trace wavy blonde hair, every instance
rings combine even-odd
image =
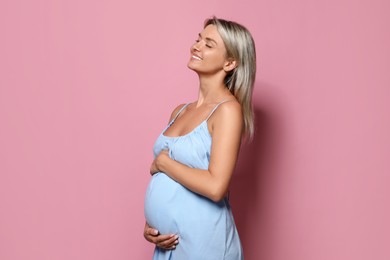
[[[215,16],[205,21],[204,26],[215,25],[225,45],[227,52],[227,58],[231,58],[235,60],[238,66],[225,77],[225,84],[230,91],[236,98],[242,107],[244,122],[244,135],[252,139],[254,132],[254,116],[252,104],[252,95],[256,73],[256,54],[254,41],[249,31],[243,26],[235,22],[217,18]]]

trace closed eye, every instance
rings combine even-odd
[[[213,46],[207,42],[206,42],[205,46],[209,48],[212,48]],[[196,39],[195,42],[198,43],[202,40],[199,39]]]
[[[213,43],[217,44],[216,43],[213,39],[209,38],[206,38],[204,39],[206,43],[205,46],[208,48],[212,48],[213,46],[212,42]],[[200,33],[199,36],[197,40],[194,41],[197,43],[199,43],[202,39],[202,37]]]

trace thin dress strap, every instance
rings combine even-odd
[[[169,126],[172,125],[177,118],[180,114],[190,103],[188,103],[183,106],[182,107],[171,121],[169,124]]]
[[[230,99],[228,100],[224,100],[217,104],[213,109],[208,116],[205,121],[209,121],[208,120],[212,115],[217,108],[222,104],[226,102],[228,102],[233,100],[235,99]]]

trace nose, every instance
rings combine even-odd
[[[200,51],[200,42],[198,42],[200,41],[196,42],[193,44],[191,49],[194,51]]]

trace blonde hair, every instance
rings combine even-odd
[[[241,105],[243,111],[244,125],[244,135],[252,139],[254,132],[254,116],[252,104],[252,95],[256,73],[256,54],[254,41],[249,31],[243,26],[235,22],[219,19],[215,17],[206,20],[203,26],[215,25],[225,45],[227,52],[227,57],[235,60],[238,66],[225,77],[225,84],[230,91],[236,98]]]

